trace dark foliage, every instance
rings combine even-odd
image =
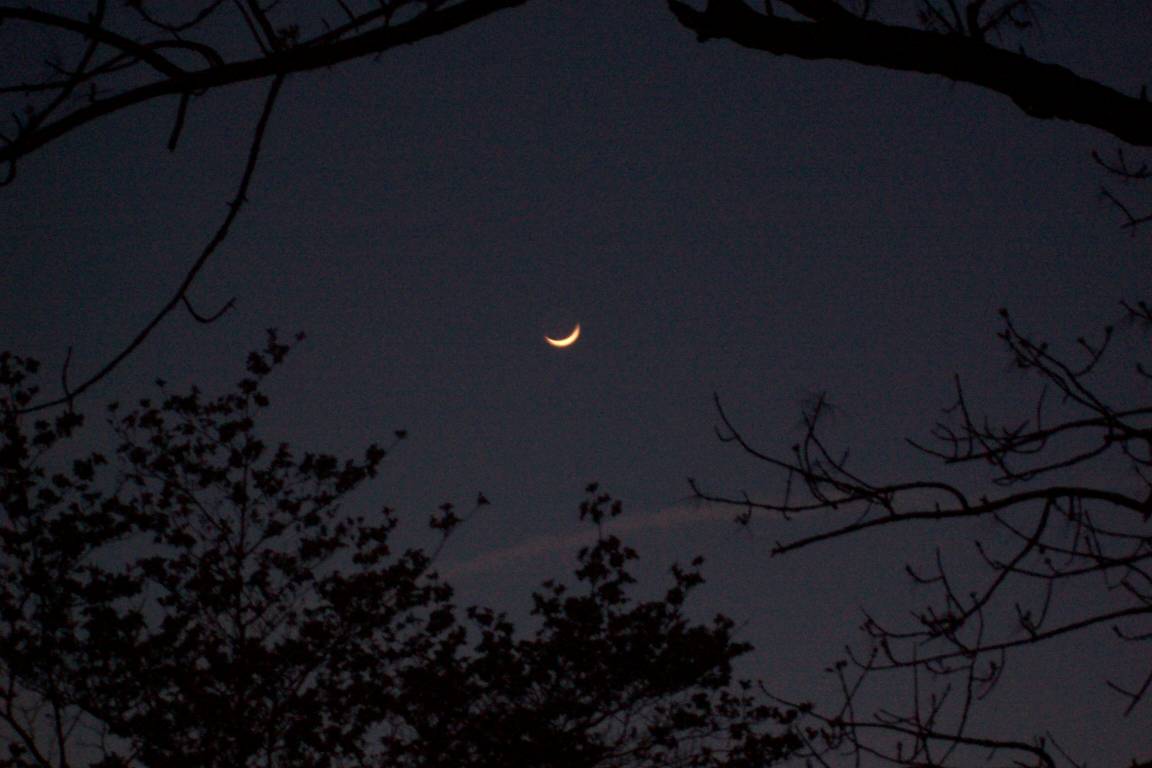
[[[52,464],[84,420],[72,411],[34,421],[20,411],[35,394],[35,362],[6,354],[0,357],[0,691],[1,765],[17,768],[144,766],[236,767],[243,766],[760,766],[782,758],[798,745],[781,722],[788,714],[757,699],[751,685],[732,680],[732,661],[749,647],[735,640],[730,619],[698,623],[685,614],[685,601],[702,580],[697,566],[673,569],[671,585],[659,600],[636,600],[628,567],[638,554],[604,533],[580,552],[573,583],[547,582],[533,597],[532,630],[518,632],[506,616],[487,608],[459,609],[426,550],[392,548],[396,516],[389,508],[365,515],[343,508],[352,491],[377,473],[388,450],[372,445],[360,457],[346,460],[264,443],[257,431],[258,416],[269,403],[261,385],[289,350],[271,333],[264,351],[249,356],[248,374],[233,392],[217,397],[168,391],[129,410],[109,409],[119,444],[111,455],[95,453],[61,467]],[[621,508],[593,486],[580,514],[598,527]],[[447,504],[431,520],[437,536],[446,536],[462,521]]]

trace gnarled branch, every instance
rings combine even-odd
[[[740,0],[710,0],[703,12],[679,0],[669,0],[669,6],[681,24],[695,32],[699,40],[727,39],[742,46],[778,55],[812,59],[837,59],[882,68],[938,75],[955,81],[970,83],[1007,95],[1028,115],[1041,119],[1062,119],[1098,128],[1133,146],[1152,146],[1152,103],[1142,98],[1126,95],[1108,86],[1083,77],[1062,66],[1041,62],[1020,53],[997,47],[978,37],[935,32],[874,21],[851,15],[840,6],[841,13],[829,11],[828,3],[787,3],[810,20],[795,20],[753,11]],[[820,9],[809,11],[809,4]]]

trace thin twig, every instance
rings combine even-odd
[[[22,410],[26,413],[40,411],[70,402],[76,397],[82,394],[113,371],[145,341],[162,320],[184,301],[188,290],[208,260],[224,241],[233,223],[247,199],[247,193],[255,173],[257,162],[271,115],[285,77],[277,76],[273,80],[261,112],[236,194],[230,203],[228,212],[215,234],[188,271],[174,294],[122,350],[94,374],[63,396]]]

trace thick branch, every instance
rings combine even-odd
[[[856,18],[821,21],[798,21],[757,13],[738,0],[710,0],[705,11],[699,11],[679,0],[668,0],[670,8],[682,25],[696,32],[698,39],[725,38],[748,48],[807,59],[840,59],[878,67],[940,75],[955,81],[971,83],[1007,95],[1029,116],[1044,119],[1060,119],[1093,126],[1135,146],[1152,146],[1152,103],[1135,96],[1128,96],[1057,65],[1040,62],[1019,53],[1001,49],[976,38],[943,34]]]
[[[227,85],[327,67],[449,32],[500,10],[521,5],[528,0],[465,0],[450,7],[422,14],[402,24],[374,29],[349,39],[315,47],[293,47],[257,58],[207,68],[174,76],[135,88],[83,107],[37,129],[18,136],[10,143],[0,148],[0,165],[12,163],[64,135],[94,120],[143,102],[168,95],[192,93]]]

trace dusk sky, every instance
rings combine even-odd
[[[703,553],[708,581],[697,608],[732,615],[756,649],[741,670],[798,699],[829,692],[824,667],[856,640],[861,606],[897,614],[915,605],[902,563],[931,556],[937,531],[918,529],[846,540],[783,558],[769,558],[772,541],[791,534],[768,519],[740,529],[732,511],[693,501],[687,477],[715,491],[768,495],[780,488],[760,464],[715,438],[714,392],[757,447],[782,454],[799,437],[801,408],[822,391],[835,406],[832,433],[871,476],[901,480],[939,472],[903,440],[926,436],[960,373],[975,400],[1006,416],[1034,390],[996,340],[1002,306],[1022,328],[1062,346],[1121,317],[1120,301],[1152,297],[1148,230],[1129,231],[1098,190],[1106,180],[1089,153],[1113,154],[1118,141],[1089,127],[1030,118],[1000,95],[935,77],[765,55],[720,40],[701,44],[656,0],[535,0],[462,29],[379,57],[289,77],[268,133],[246,209],[191,291],[204,313],[235,297],[236,309],[211,327],[174,313],[128,361],[84,399],[84,407],[149,394],[153,378],[214,389],[232,384],[269,327],[308,335],[274,379],[269,432],[302,447],[348,454],[403,427],[409,435],[357,503],[395,506],[413,533],[443,500],[468,509],[479,490],[493,502],[453,538],[440,559],[463,599],[523,611],[535,583],[566,573],[585,532],[575,515],[585,484],[594,480],[626,504],[618,529],[641,552],[646,589],[661,586],[668,563]],[[24,159],[15,182],[0,192],[0,347],[43,359],[52,386],[70,346],[74,378],[100,367],[159,309],[218,225],[238,181],[266,83],[216,90],[194,102],[179,150],[166,151],[174,104],[152,103],[97,121]],[[1126,718],[1103,679],[1133,660],[1099,653],[1080,635],[1020,663],[985,710],[993,729],[1010,713],[1012,732],[1060,731],[1093,767],[1148,752],[1149,703]],[[1152,72],[1147,0],[1045,5],[1028,53],[1134,93]],[[566,350],[546,345],[580,323],[582,336]],[[0,27],[0,50],[15,31]]]

